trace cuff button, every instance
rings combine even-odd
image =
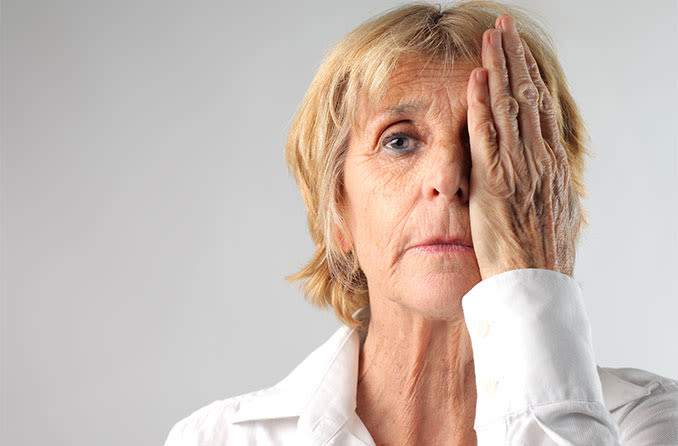
[[[490,328],[490,326],[488,322],[484,321],[478,324],[476,332],[477,336],[481,338],[486,338],[489,332]]]
[[[489,394],[494,394],[497,388],[498,384],[498,380],[494,379],[488,379],[485,384],[485,391]]]

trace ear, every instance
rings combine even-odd
[[[336,208],[341,218],[337,221],[335,221],[335,231],[334,233],[335,241],[343,253],[349,253],[352,249],[352,243],[353,243],[351,235],[349,231],[346,227],[348,224],[346,220],[346,213],[344,197],[344,191],[343,182],[339,186],[339,192],[336,204]]]
[[[352,241],[350,237],[350,234],[346,234],[341,228],[337,228],[335,234],[335,240],[337,244],[344,253],[349,253],[352,249]]]

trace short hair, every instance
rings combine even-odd
[[[367,281],[353,252],[342,252],[337,240],[338,229],[346,229],[340,206],[343,189],[343,171],[350,130],[357,125],[355,112],[359,94],[363,89],[370,103],[381,98],[398,59],[407,53],[415,53],[442,62],[444,67],[453,67],[455,57],[472,61],[481,66],[482,33],[493,26],[497,17],[503,14],[514,15],[519,33],[531,50],[545,84],[553,99],[561,141],[567,153],[571,179],[578,201],[580,220],[575,243],[583,227],[587,225],[587,216],[580,199],[586,195],[583,179],[589,136],[570,91],[552,41],[541,25],[526,12],[491,1],[470,1],[445,7],[423,2],[412,3],[393,9],[366,21],[337,42],[324,58],[293,120],[286,144],[286,162],[299,187],[306,206],[309,229],[316,248],[315,253],[306,266],[298,272],[287,277],[290,282],[300,281],[305,298],[320,309],[331,306],[342,323],[354,327],[361,324],[352,317],[356,310],[369,304]]]

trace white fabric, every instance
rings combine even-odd
[[[594,359],[590,329],[585,312],[579,284],[567,275],[540,269],[522,269],[502,273],[480,282],[462,298],[462,305],[473,348],[477,389],[475,428],[479,446],[521,445],[626,445],[678,445],[678,382],[637,368],[598,368]],[[268,446],[375,445],[374,440],[355,412],[359,354],[365,337],[370,308],[365,307],[354,315],[364,326],[352,329],[344,325],[327,341],[312,353],[283,380],[270,388],[214,402],[196,411],[176,424],[169,433],[165,446]]]

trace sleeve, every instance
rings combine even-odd
[[[620,433],[616,422],[605,406],[592,346],[590,328],[578,283],[570,277],[555,271],[538,269],[521,269],[504,272],[481,281],[462,298],[462,306],[473,349],[477,391],[475,427],[479,446],[516,445],[589,445],[604,446],[620,444]]]
[[[165,441],[164,446],[212,446],[211,438],[206,434],[202,424],[204,421],[193,415],[177,422],[171,429]]]
[[[199,446],[200,444],[195,431],[188,426],[185,420],[181,420],[175,424],[170,431],[165,441],[164,446]]]
[[[621,439],[623,446],[672,445],[678,445],[678,383],[673,380],[665,380],[661,379],[650,384],[651,393],[644,397],[631,403],[624,413],[620,422]]]

